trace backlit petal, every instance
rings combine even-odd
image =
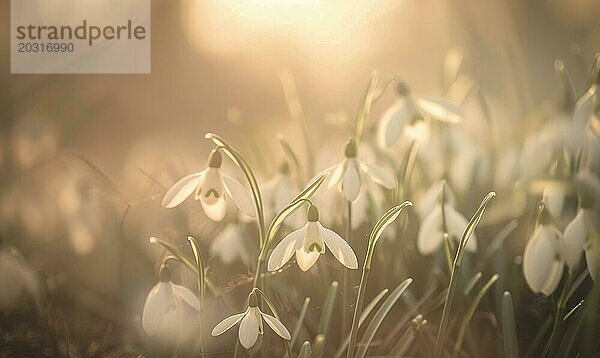
[[[395,179],[382,168],[376,165],[368,164],[364,162],[359,162],[360,167],[373,181],[382,186],[388,189],[393,189],[396,187],[396,183]]]
[[[227,175],[223,174],[223,179],[227,193],[242,213],[246,215],[255,218],[256,214],[254,202],[250,194],[243,185],[233,178]]]
[[[247,312],[243,312],[226,318],[217,324],[213,329],[211,334],[212,336],[216,336],[220,335],[235,325],[243,319]]]
[[[166,208],[174,208],[180,204],[191,195],[199,184],[202,178],[203,172],[198,173],[194,173],[186,176],[182,178],[173,185],[167,192],[163,198],[161,205]]]
[[[358,262],[355,254],[353,250],[343,238],[333,231],[324,227],[319,223],[319,227],[323,240],[328,248],[337,259],[345,266],[351,269],[358,269]]]
[[[346,165],[342,180],[342,190],[344,194],[347,201],[352,201],[356,200],[361,189],[361,181],[358,169],[356,163],[356,159],[346,159]]]
[[[420,109],[432,118],[440,121],[452,123],[457,123],[462,121],[464,116],[462,108],[455,103],[445,99],[439,98],[421,98],[417,100],[417,102]]]
[[[559,271],[562,274],[562,261],[560,257],[560,232],[553,227],[548,225],[541,225],[535,232],[527,244],[525,250],[523,258],[523,268],[525,280],[533,292],[541,292],[548,295],[558,283],[556,282]],[[557,265],[556,261],[561,264]]]
[[[421,223],[417,238],[417,250],[423,255],[427,255],[436,251],[442,245],[442,233],[441,226],[442,228],[441,206],[437,205],[424,219]]]
[[[172,291],[170,282],[159,282],[152,288],[147,297],[144,305],[142,317],[142,325],[146,334],[152,336],[159,331],[160,331],[162,323],[167,313],[175,309],[173,293]]]
[[[214,203],[210,204],[201,199],[200,199],[202,207],[204,211],[208,218],[216,222],[221,221],[225,217],[227,206],[226,208],[226,203],[224,197],[220,196]]]
[[[307,252],[302,248],[296,249],[296,257],[298,265],[302,271],[308,271],[315,263],[321,254],[319,251],[313,251]]]
[[[272,316],[261,312],[262,317],[265,321],[273,330],[277,334],[284,339],[289,340],[291,340],[291,336],[288,330],[287,329],[279,320]]]
[[[289,260],[294,253],[302,244],[304,236],[308,226],[308,222],[305,226],[299,229],[292,232],[282,239],[279,243],[274,249],[269,258],[267,268],[268,266],[268,271],[274,271],[279,269],[285,265]]]
[[[565,229],[564,234],[563,256],[568,266],[572,269],[576,269],[586,246],[586,240],[587,232],[585,218],[586,209],[580,209],[574,219],[569,223]]]
[[[254,346],[258,338],[259,332],[259,324],[256,313],[257,307],[250,307],[247,312],[244,316],[241,322],[239,330],[239,338],[240,342],[244,348],[249,349]]]

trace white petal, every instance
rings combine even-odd
[[[247,311],[242,313],[236,314],[226,318],[217,324],[213,329],[211,334],[212,336],[216,336],[220,335],[235,325],[243,319],[247,312]]]
[[[296,257],[298,265],[302,271],[308,271],[315,263],[321,254],[319,251],[313,251],[307,252],[302,248],[296,249]]]
[[[405,125],[415,113],[415,111],[409,109],[408,99],[399,99],[384,113],[381,119],[378,131],[379,142],[384,147],[390,147],[398,141],[402,134],[403,129]]]
[[[546,207],[550,213],[553,217],[560,217],[564,204],[565,194],[563,190],[551,185],[549,185],[544,188],[543,195],[543,201]]]
[[[572,270],[576,269],[579,263],[586,246],[586,240],[587,232],[585,218],[585,209],[580,209],[574,219],[569,223],[565,229],[564,234],[563,257],[568,265]]]
[[[194,309],[198,311],[200,309],[199,300],[197,296],[193,292],[187,288],[183,286],[172,284],[173,292],[176,297],[184,302],[189,306]]]
[[[324,227],[319,223],[319,228],[321,232],[322,237],[325,243],[334,256],[345,266],[351,269],[358,269],[358,264],[356,256],[353,250],[343,238],[333,231]]]
[[[447,224],[448,233],[455,238],[458,242],[460,241],[468,223],[465,217],[453,208],[450,204],[446,204],[445,207],[446,224]],[[477,251],[477,238],[475,233],[473,233],[467,242],[465,249],[468,251],[473,252]]]
[[[560,258],[560,232],[553,227],[548,225],[541,225],[535,232],[532,237],[526,245],[523,260],[523,268],[525,280],[533,292],[543,292],[545,295],[551,293],[551,288],[555,287],[558,270],[562,275],[562,261]],[[557,260],[560,264],[560,270],[556,264]]]
[[[360,167],[373,181],[382,186],[388,189],[393,189],[396,187],[396,183],[395,179],[382,168],[378,166],[369,164],[365,162],[360,161],[359,163]]]
[[[250,307],[242,320],[239,330],[239,338],[240,342],[244,348],[249,349],[254,346],[258,338],[259,332],[259,323],[257,317],[257,307]]]
[[[209,247],[209,254],[212,256],[218,256],[227,265],[231,265],[237,257],[244,258],[245,254],[245,249],[241,239],[242,232],[238,223],[233,223],[226,226],[212,241]]]
[[[274,317],[270,315],[261,312],[262,317],[273,330],[276,333],[281,337],[286,340],[291,340],[291,336],[289,332],[285,326],[278,320]]]
[[[142,325],[145,332],[150,336],[151,336],[160,331],[162,323],[167,313],[175,309],[174,303],[174,299],[171,287],[171,283],[167,282],[159,282],[152,288],[147,297],[144,305],[142,317]]]
[[[356,159],[347,159],[342,181],[342,190],[344,194],[347,201],[353,201],[357,198],[361,188],[361,182],[359,172],[356,163]]]
[[[564,267],[564,263],[560,260],[552,260],[552,265],[547,275],[546,281],[544,285],[540,290],[544,295],[550,296],[556,289],[561,280]]]
[[[245,189],[243,185],[233,178],[227,175],[223,174],[223,180],[225,184],[225,188],[228,194],[239,209],[244,214],[251,217],[255,217],[256,215],[254,202],[249,192]]]
[[[225,200],[223,196],[220,196],[214,203],[210,204],[201,198],[200,201],[203,209],[208,218],[216,222],[220,221],[225,217],[226,213],[226,209],[227,209]]]
[[[299,229],[292,232],[285,237],[279,243],[274,249],[269,258],[267,268],[268,266],[268,271],[274,271],[279,269],[285,265],[289,260],[294,253],[302,244],[304,236],[308,226],[308,222],[305,226]]]
[[[343,162],[342,162],[323,171],[329,173],[326,179],[326,186],[327,188],[331,188],[339,183],[341,179],[344,172],[345,163]]]
[[[417,102],[421,110],[431,117],[438,120],[445,122],[453,123],[457,123],[462,121],[464,116],[463,111],[458,105],[452,102],[445,99],[439,98],[419,98]]]
[[[441,228],[442,224],[441,209],[441,205],[437,205],[424,219],[421,223],[418,234],[417,241],[417,250],[423,255],[427,255],[436,251],[442,243],[442,232]]]
[[[587,248],[585,252],[585,256],[588,269],[590,275],[595,282],[597,277],[598,271],[598,254],[596,250],[594,248],[593,244],[592,244]]]
[[[167,192],[163,198],[161,205],[166,208],[174,208],[180,204],[193,193],[196,188],[199,184],[205,171],[198,173],[194,173],[186,176],[182,178],[173,185]]]

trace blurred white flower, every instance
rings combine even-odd
[[[250,258],[244,244],[243,238],[245,234],[243,224],[239,221],[228,224],[212,241],[209,247],[209,255],[218,257],[227,265],[231,265],[238,258],[242,263],[247,264],[250,262]]]
[[[0,247],[0,288],[0,310],[8,310],[16,306],[20,301],[26,292],[36,298],[37,292],[37,281],[34,273],[25,262],[16,249],[12,248]]]
[[[245,215],[255,217],[254,205],[250,195],[243,185],[233,178],[221,172],[222,157],[219,150],[215,149],[209,154],[208,168],[200,172],[191,174],[184,177],[174,184],[167,192],[162,201],[162,205],[167,208],[174,208],[180,204],[195,191],[194,199],[199,200],[206,215],[213,221],[219,221],[223,219],[226,213],[226,197],[232,200],[235,204]]]
[[[328,173],[327,184],[328,189],[338,185],[338,189],[344,194],[347,201],[355,201],[363,187],[367,177],[382,186],[388,189],[394,189],[396,185],[395,179],[382,168],[378,166],[369,164],[357,158],[357,147],[356,142],[350,138],[345,147],[345,159],[340,163],[329,168],[323,171]]]
[[[432,212],[432,211],[440,201],[442,194],[442,190],[445,190],[445,199],[447,203],[453,206],[455,205],[455,196],[453,191],[442,181],[436,181],[420,196],[418,208],[418,212],[422,219]]]
[[[269,258],[267,267],[269,271],[274,271],[279,269],[285,265],[295,252],[297,263],[301,270],[306,271],[310,269],[321,255],[325,253],[325,247],[329,248],[334,256],[345,266],[351,269],[359,268],[356,256],[353,250],[343,238],[333,231],[322,226],[319,221],[319,212],[316,206],[311,204],[308,209],[307,217],[308,221],[305,226],[292,232],[282,239],[280,243],[275,247]]]
[[[564,189],[559,185],[548,184],[550,185],[546,185],[543,191],[543,202],[545,207],[552,216],[556,218],[561,215],[564,204],[565,196],[566,194]]]
[[[578,266],[587,244],[588,228],[588,222],[591,218],[590,209],[582,206],[578,211],[574,219],[566,226],[564,233],[563,258],[571,270],[575,270]]]
[[[433,253],[441,247],[443,243],[444,225],[444,219],[446,226],[447,234],[458,243],[468,223],[464,216],[457,211],[450,203],[445,202],[443,213],[441,203],[436,204],[432,211],[424,218],[419,229],[417,240],[417,248],[421,254],[425,255]],[[467,242],[465,249],[470,252],[477,252],[477,238],[474,232]]]
[[[563,236],[554,226],[550,224],[548,215],[543,210],[540,220],[540,224],[526,245],[523,258],[523,269],[525,280],[532,291],[536,293],[540,292],[546,295],[552,294],[558,285],[562,276],[564,263],[561,253],[561,249]]]
[[[396,143],[403,134],[413,140],[423,140],[428,138],[430,130],[425,118],[431,118],[446,122],[456,123],[461,121],[464,116],[460,107],[452,102],[445,99],[437,98],[419,98],[411,96],[408,87],[405,83],[400,82],[397,87],[397,98],[395,102],[383,115],[379,125],[378,134],[380,144],[384,147],[389,147]]]
[[[171,282],[171,273],[169,268],[164,264],[159,271],[160,281],[152,288],[148,294],[143,308],[142,323],[144,331],[150,336],[158,336],[162,338],[182,340],[188,338],[194,332],[195,320],[191,319],[199,310],[199,300],[189,289]]]
[[[264,205],[265,219],[268,223],[273,219],[275,215],[285,208],[298,192],[298,191],[293,184],[289,172],[289,167],[286,161],[280,167],[278,173],[272,178],[262,185],[262,196]]]
[[[263,320],[282,338],[286,340],[291,340],[291,335],[285,326],[275,317],[262,312],[258,306],[258,300],[254,290],[249,294],[248,307],[245,312],[233,315],[224,319],[215,326],[212,331],[212,336],[219,336],[241,321],[238,334],[240,343],[244,348],[249,349],[253,347],[257,341],[259,334],[263,334]]]

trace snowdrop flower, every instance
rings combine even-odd
[[[250,258],[246,249],[243,239],[245,234],[243,224],[239,221],[227,225],[212,241],[209,247],[209,254],[212,256],[216,256],[220,258],[224,264],[231,265],[236,259],[240,259],[244,264],[248,264],[250,262]]]
[[[540,292],[548,296],[552,294],[557,287],[562,276],[564,263],[561,254],[561,248],[563,236],[553,225],[549,223],[550,217],[544,208],[540,215],[539,225],[526,245],[523,258],[523,268],[525,280],[532,291],[536,293]]]
[[[164,338],[181,339],[189,336],[194,330],[193,322],[190,318],[199,311],[199,300],[189,289],[171,282],[171,271],[166,265],[162,265],[159,275],[160,280],[150,291],[146,299],[143,310],[142,319],[143,328],[147,335],[152,336],[157,335]]]
[[[222,157],[218,149],[213,149],[209,156],[208,163],[208,168],[200,172],[187,175],[174,184],[167,192],[162,201],[162,205],[167,208],[173,208],[179,205],[193,193],[195,192],[194,199],[199,200],[206,215],[213,221],[221,221],[224,217],[226,213],[226,198],[231,199],[244,215],[255,217],[253,202],[250,195],[240,182],[221,172]]]
[[[462,111],[459,106],[447,100],[438,98],[415,98],[411,96],[408,87],[405,83],[399,82],[397,89],[397,97],[396,101],[383,115],[379,125],[378,134],[380,144],[384,147],[390,147],[398,141],[403,134],[413,140],[421,140],[426,139],[429,135],[429,124],[424,120],[427,118],[433,118],[442,121],[454,123],[460,122],[463,117]]]
[[[448,187],[442,179],[441,181],[437,181],[428,188],[421,196],[419,201],[418,210],[417,210],[422,219],[432,212],[432,211],[438,204],[442,195],[442,191],[444,190],[445,199],[448,204],[454,206],[455,200],[455,196],[452,190]]]
[[[0,287],[3,287],[0,291],[0,310],[7,310],[12,308],[17,305],[25,292],[28,292],[35,296],[37,289],[37,282],[34,274],[26,264],[16,249],[0,247]]]
[[[244,348],[249,349],[253,347],[257,341],[259,334],[263,334],[263,320],[281,337],[286,340],[291,340],[291,335],[284,325],[275,317],[262,312],[259,308],[257,295],[254,288],[248,299],[248,307],[245,312],[234,315],[226,318],[216,325],[212,331],[212,336],[219,336],[241,321],[239,329],[239,341]]]
[[[443,243],[444,225],[448,235],[457,242],[459,242],[468,223],[465,217],[454,208],[450,201],[442,200],[445,202],[442,211],[441,192],[437,203],[433,208],[424,218],[419,229],[417,240],[417,248],[420,253],[424,255],[430,254],[439,249]],[[474,232],[466,244],[465,249],[470,252],[477,252],[477,238]]]
[[[310,269],[321,255],[325,253],[325,247],[329,248],[334,256],[345,266],[351,269],[358,269],[358,264],[357,259],[353,250],[343,238],[333,231],[322,226],[319,221],[319,213],[318,209],[315,205],[310,204],[308,210],[307,217],[308,221],[305,226],[288,234],[274,249],[269,258],[267,267],[269,271],[274,271],[279,269],[285,265],[295,252],[297,263],[301,270],[306,271]]]
[[[564,235],[563,256],[565,261],[571,270],[575,270],[579,264],[582,254],[583,254],[587,244],[587,237],[589,232],[588,227],[591,223],[588,221],[592,218],[590,198],[583,197],[580,201],[580,207],[574,219],[565,227]]]
[[[564,204],[565,196],[565,190],[561,186],[552,184],[546,186],[543,191],[543,201],[545,206],[550,214],[554,217],[558,217],[561,215]]]
[[[395,179],[379,166],[368,164],[357,158],[357,147],[356,143],[353,139],[349,139],[345,147],[345,159],[340,163],[325,170],[328,174],[327,183],[328,188],[338,185],[339,190],[343,193],[347,201],[355,201],[363,188],[366,176],[378,184],[388,189],[394,189],[396,185]]]

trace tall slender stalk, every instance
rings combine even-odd
[[[347,310],[350,299],[350,291],[351,285],[349,281],[349,271],[345,269],[343,273],[342,312],[342,337],[346,337],[347,332],[348,320],[348,315]],[[351,241],[352,223],[352,202],[348,200],[347,205],[346,240],[350,246]]]
[[[359,317],[361,316],[362,307],[368,279],[375,247],[385,228],[395,221],[404,207],[412,206],[412,202],[406,201],[401,204],[390,209],[377,221],[370,235],[368,245],[367,252],[361,276],[354,312],[350,334],[350,339],[346,357],[350,358],[354,357],[355,350],[358,332]]]
[[[450,313],[452,306],[458,280],[458,271],[461,265],[466,245],[468,241],[482,217],[489,201],[496,195],[495,192],[489,192],[482,201],[480,205],[467,225],[460,241],[454,260],[452,267],[449,285],[443,310],[434,352],[434,357],[440,357],[442,353],[444,344],[446,339]]]

